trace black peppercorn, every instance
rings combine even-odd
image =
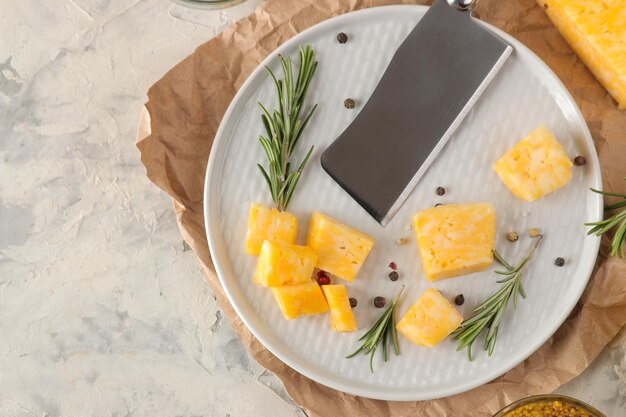
[[[347,34],[340,32],[337,36],[337,40],[340,44],[344,44],[347,42],[348,38]]]
[[[375,307],[380,308],[384,307],[386,303],[386,299],[383,297],[377,296],[376,298],[375,296],[374,303]]]
[[[559,258],[556,258],[554,263],[555,263],[556,266],[560,267],[564,266],[565,262],[565,260],[561,257],[557,257]]]
[[[390,280],[393,281],[397,281],[399,278],[399,276],[398,272],[394,271],[393,271],[388,274]]]
[[[344,105],[347,109],[351,109],[355,108],[356,103],[355,102],[353,99],[349,98],[348,98],[344,100]]]
[[[444,195],[446,191],[444,187],[438,186],[435,191],[438,196],[442,196]]]
[[[351,297],[350,296],[349,301],[351,308],[355,308],[357,305],[358,304],[356,299]]]
[[[576,156],[574,160],[574,164],[577,166],[581,166],[585,164],[586,162],[586,161],[585,157],[581,156]]]
[[[459,306],[463,305],[465,300],[463,294],[460,294],[456,296],[454,300],[455,304]]]
[[[437,205],[436,203],[434,207],[438,207],[444,205],[440,203],[437,203]]]

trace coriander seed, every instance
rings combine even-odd
[[[390,280],[395,282],[396,281],[399,279],[399,275],[398,272],[394,271],[393,271],[389,273],[388,276]]]
[[[396,244],[402,246],[402,245],[406,245],[408,243],[408,239],[404,238],[397,238],[395,242]]]
[[[347,34],[343,32],[340,32],[337,36],[337,40],[340,44],[344,44],[347,42],[348,38]]]
[[[358,303],[356,299],[351,297],[350,296],[349,301],[351,308],[355,308],[356,307]]]
[[[556,266],[560,267],[564,266],[565,262],[564,258],[560,257],[556,258],[554,263],[555,263]]]
[[[344,107],[348,109],[354,109],[356,104],[354,100],[352,98],[348,98],[344,100]]]
[[[512,232],[507,233],[506,237],[508,241],[513,242],[515,242],[519,240],[519,234],[516,232],[512,231]]]
[[[459,306],[463,305],[465,300],[463,294],[460,294],[456,296],[454,300],[455,304]]]
[[[380,308],[384,307],[386,303],[386,299],[384,297],[378,296],[376,298],[375,296],[374,303],[375,307]]]

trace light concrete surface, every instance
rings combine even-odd
[[[289,417],[305,415],[288,397],[279,381],[251,359],[220,312],[192,253],[183,246],[169,198],[147,180],[134,141],[139,112],[146,99],[146,91],[164,72],[236,19],[252,12],[258,0],[220,11],[192,10],[165,0],[5,0],[0,3],[0,416],[14,417],[155,416],[258,416]],[[558,391],[591,402],[612,417],[626,416],[626,336],[623,331],[585,373]]]

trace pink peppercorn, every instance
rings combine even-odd
[[[328,285],[332,282],[331,281],[330,277],[326,276],[318,276],[317,281],[320,286],[324,285]]]

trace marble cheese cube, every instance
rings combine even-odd
[[[618,103],[619,109],[626,110],[626,1],[622,0],[537,0],[538,4],[542,6],[550,19],[572,48],[588,68]]]
[[[459,276],[487,269],[493,262],[493,250],[495,242],[495,211],[491,203],[479,203],[475,204],[458,204],[444,205],[423,210],[415,214],[413,218],[413,223],[422,264],[427,280],[432,281]]]
[[[350,282],[353,281],[373,246],[375,240],[361,232],[351,228],[326,215],[315,211],[312,216],[308,232],[307,245],[317,252],[318,258],[316,267]]]
[[[349,300],[348,294],[345,285],[323,285],[321,287],[330,309],[330,318],[331,328],[337,332],[352,332],[357,330],[357,325]]]
[[[547,128],[542,125],[536,129],[518,143],[495,163],[493,168],[503,182],[516,197],[528,201],[533,201],[566,185],[572,177],[572,163],[561,145]]]
[[[253,279],[255,284],[265,287],[302,284],[310,282],[312,273],[317,260],[317,255],[313,250],[305,246],[292,245],[279,242],[271,241],[266,240],[262,245]]]
[[[297,231],[297,219],[290,213],[286,212],[282,212],[274,208],[269,208],[256,203],[252,203],[249,210],[247,234],[245,244],[245,253],[256,256],[260,253],[263,242],[268,240],[292,244],[296,243]]]
[[[429,288],[425,292],[410,308],[402,318],[396,325],[398,332],[416,345],[432,347],[439,343],[454,331],[462,323],[463,319],[460,313],[435,289]]]
[[[272,287],[271,290],[278,305],[285,318],[289,320],[303,316],[319,314],[328,312],[329,308],[325,298],[319,286],[316,282],[312,281],[308,283],[290,286]]]

